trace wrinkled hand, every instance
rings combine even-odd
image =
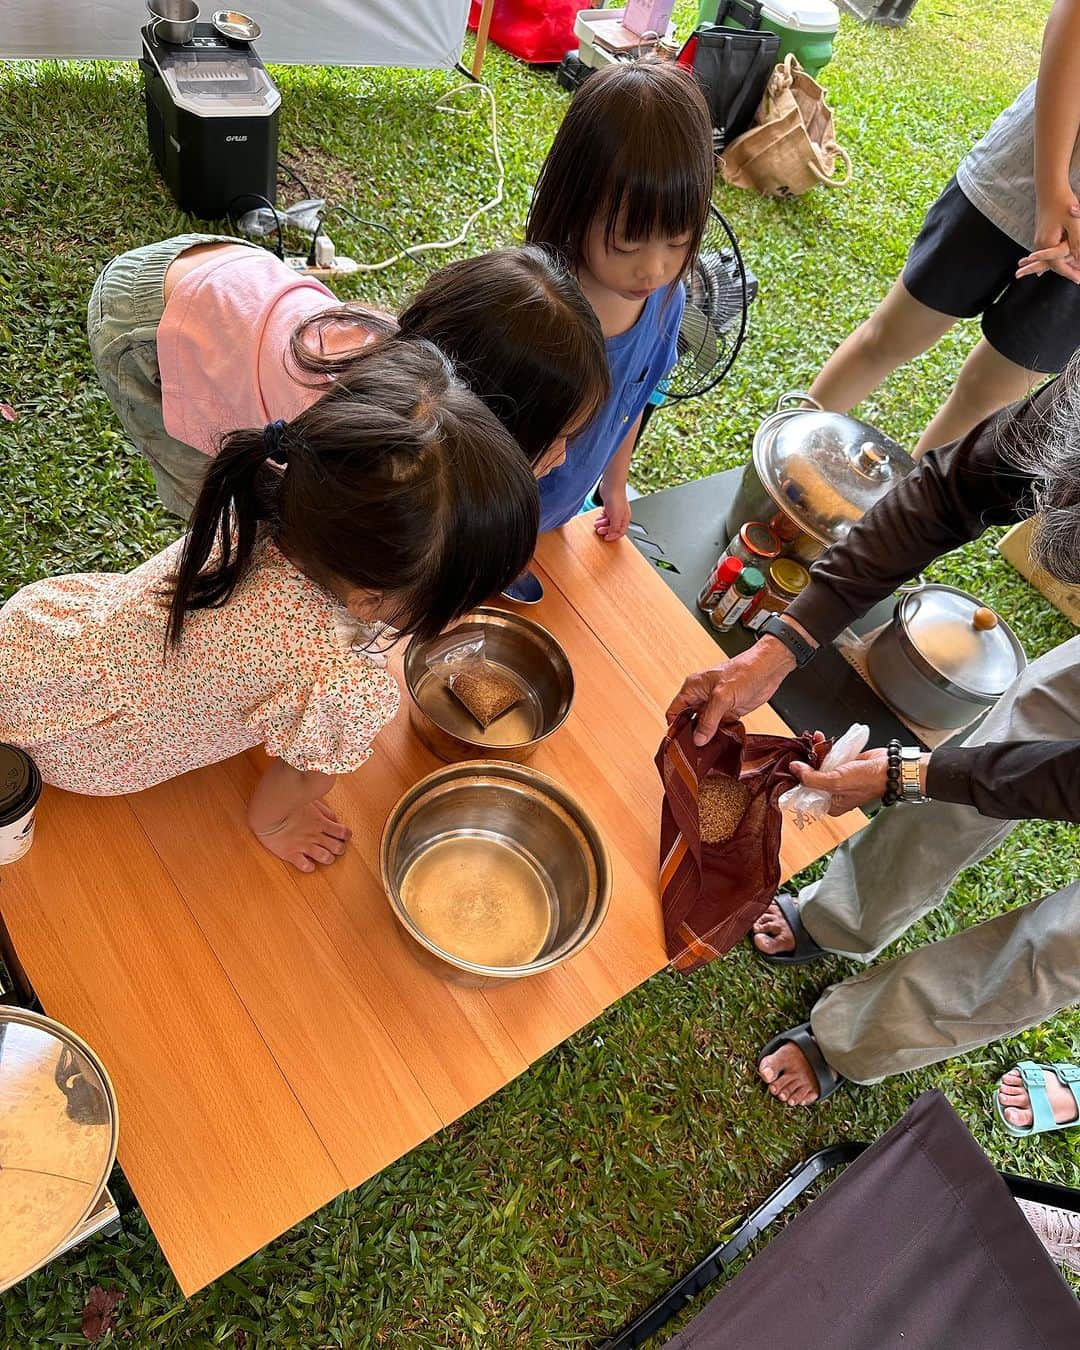
[[[795,665],[794,658],[785,646],[775,638],[767,636],[758,641],[754,647],[717,667],[689,676],[665,714],[670,724],[686,708],[698,713],[693,739],[696,745],[703,746],[711,740],[722,723],[736,720],[766,703]]]
[[[1021,259],[1017,268],[1016,277],[1039,276],[1051,270],[1076,284],[1080,284],[1080,202],[1070,189],[1052,202],[1038,205],[1036,219],[1035,246],[1031,254]]]
[[[791,770],[803,786],[828,793],[831,797],[829,814],[835,816],[880,799],[887,789],[887,753],[883,748],[863,752],[859,757],[835,770],[828,772],[813,769],[809,764],[798,762],[791,763]]]
[[[334,862],[344,851],[351,832],[321,798],[293,810],[278,824],[271,829],[255,832],[258,839],[271,853],[305,873],[313,872],[317,864],[328,865]]]
[[[608,542],[615,542],[624,537],[631,522],[631,510],[626,490],[604,491],[603,493],[604,500],[601,513],[595,523],[596,533]]]

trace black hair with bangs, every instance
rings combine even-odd
[[[714,157],[711,118],[704,96],[691,74],[670,62],[645,61],[613,65],[591,76],[575,96],[540,172],[526,226],[526,240],[555,250],[573,270],[583,263],[587,236],[599,211],[605,213],[606,240],[610,246],[621,217],[624,237],[630,243],[656,236],[689,236],[687,265],[695,259],[706,224],[714,177]]]

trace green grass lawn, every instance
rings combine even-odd
[[[78,1315],[94,1283],[124,1291],[115,1343],[156,1346],[540,1347],[585,1345],[644,1305],[797,1159],[835,1138],[877,1137],[925,1087],[941,1087],[998,1166],[1080,1185],[1080,1132],[1014,1142],[993,1126],[989,1098],[996,1073],[1019,1057],[1069,1057],[1080,1029],[1075,1011],[1016,1040],[871,1089],[845,1090],[823,1108],[794,1114],[771,1103],[753,1073],[763,1036],[801,1019],[824,979],[819,972],[766,972],[743,948],[690,979],[658,976],[459,1123],[296,1228],[188,1302],[182,1298],[146,1224],[133,1208],[120,1238],[94,1241],[6,1295],[0,1313],[0,1345],[83,1344]],[[0,396],[18,408],[18,421],[0,424],[0,600],[26,581],[60,571],[129,568],[175,535],[97,384],[84,340],[85,305],[95,274],[113,253],[193,227],[174,207],[149,162],[135,65],[44,64],[0,70]],[[904,31],[871,30],[845,19],[825,81],[857,173],[851,188],[776,203],[720,187],[716,201],[732,221],[762,286],[745,351],[725,385],[705,399],[662,410],[652,421],[632,473],[639,489],[659,489],[745,460],[754,428],[784,389],[805,387],[833,346],[865,316],[897,273],[924,212],[967,148],[1036,71],[1045,0],[1026,10],[995,0],[921,0]],[[319,187],[414,242],[449,232],[492,188],[486,117],[448,118],[431,105],[456,79],[441,73],[283,69],[282,155]],[[990,862],[963,875],[948,903],[896,945],[899,951],[1055,889],[1077,875],[1077,833],[1066,825],[1024,824]],[[551,79],[492,50],[486,70],[497,96],[508,178],[505,204],[474,233],[468,252],[519,238],[531,185],[568,100]],[[983,541],[940,564],[935,575],[978,590],[1013,622],[1033,657],[1073,632]],[[867,417],[910,445],[945,393],[977,331],[966,324],[886,384],[864,409]],[[344,295],[394,303],[423,278],[422,267],[407,264],[338,289]],[[335,229],[339,250],[370,259],[386,251],[379,234]]]

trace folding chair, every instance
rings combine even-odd
[[[795,1168],[739,1228],[599,1350],[631,1350],[644,1345],[765,1231],[819,1177],[842,1166],[846,1170],[757,1255],[666,1345],[668,1350],[979,1350],[1079,1350],[1080,1305],[1015,1203],[1015,1196],[1080,1213],[1080,1191],[996,1172],[940,1092],[921,1095],[901,1120],[875,1144],[847,1143],[820,1151]]]

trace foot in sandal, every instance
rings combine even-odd
[[[808,1106],[831,1097],[843,1079],[823,1058],[808,1022],[778,1035],[765,1046],[759,1059],[758,1070],[770,1093],[784,1104],[792,1106]]]
[[[797,898],[781,891],[754,924],[751,939],[752,944],[760,956],[771,964],[802,964],[828,955],[807,933],[800,919]]]
[[[1018,1135],[1036,1134],[1080,1124],[1080,1067],[1070,1064],[1041,1065],[1030,1061],[1021,1061],[1016,1067],[1002,1076],[996,1099],[997,1111],[1008,1132]]]

